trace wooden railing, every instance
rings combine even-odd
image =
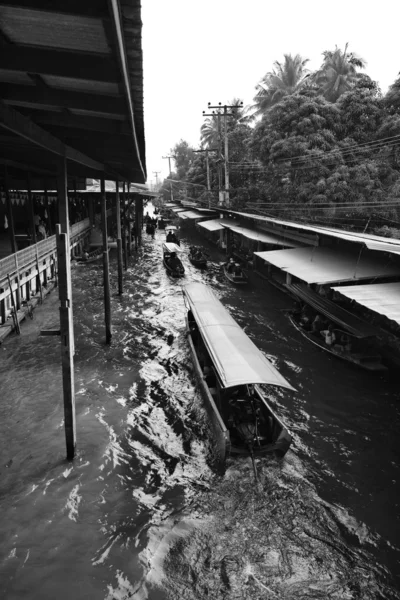
[[[48,282],[56,276],[57,270],[57,253],[56,236],[54,235],[48,238],[8,256],[0,260],[0,324],[5,324],[13,310],[13,304],[19,310],[23,304],[27,304],[31,298],[39,293],[43,286],[47,286]],[[81,243],[90,230],[90,222],[88,218],[75,224],[70,227],[70,247],[71,251]],[[11,295],[11,290],[14,296],[14,303]]]

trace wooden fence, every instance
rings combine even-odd
[[[42,293],[42,288],[47,286],[50,281],[55,279],[57,275],[57,256],[56,235],[50,237],[0,260],[0,325],[4,325],[15,310],[19,310],[23,305],[27,305],[34,296]],[[79,254],[84,241],[91,229],[89,218],[70,226],[70,249],[73,254],[78,248]]]

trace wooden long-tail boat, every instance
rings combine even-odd
[[[284,456],[290,446],[292,437],[288,429],[272,408],[261,385],[267,386],[272,389],[276,386],[295,390],[261,352],[240,327],[208,286],[200,283],[192,283],[185,286],[183,290],[187,310],[186,321],[187,336],[196,373],[215,436],[219,456],[223,461],[229,453],[250,455],[254,458],[272,453],[280,457]]]

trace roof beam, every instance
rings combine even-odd
[[[88,115],[83,116],[72,114],[58,113],[52,113],[44,111],[34,110],[29,112],[36,124],[43,125],[50,125],[62,128],[75,129],[126,136],[126,137],[131,135],[128,122],[124,121],[96,117],[92,117]],[[21,108],[21,113],[30,110]]]
[[[48,87],[45,89],[27,85],[7,84],[0,84],[0,97],[10,103],[14,102],[25,102],[33,104],[39,104],[72,109],[79,109],[124,115],[126,110],[124,99],[117,96],[110,96],[84,92],[78,92],[67,90],[56,89]]]
[[[98,171],[104,171],[104,165],[92,159],[79,151],[64,144],[58,139],[38,126],[29,119],[25,117],[13,109],[7,106],[4,102],[0,100],[0,125],[35,144],[40,146],[51,152],[60,156],[64,156],[68,159]]]
[[[117,67],[114,60],[111,56],[89,54],[50,49],[27,47],[12,45],[12,51],[0,52],[0,69],[10,70],[22,72],[29,72],[71,78],[113,83],[117,82]]]
[[[102,18],[103,16],[107,16],[107,8],[106,1],[92,0],[14,0],[13,1],[9,0],[9,1],[2,2],[2,5],[7,5],[14,9],[16,8],[52,12],[90,17]]]
[[[107,0],[112,22],[113,36],[115,40],[115,44],[120,68],[121,77],[123,82],[129,116],[137,159],[141,171],[143,176],[143,181],[146,181],[146,174],[144,166],[142,163],[137,137],[134,117],[133,102],[131,94],[131,87],[128,69],[128,64],[125,50],[125,46],[119,0]]]

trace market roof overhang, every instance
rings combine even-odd
[[[74,176],[115,179],[144,183],[146,179],[143,109],[143,77],[141,35],[142,26],[140,0],[0,0],[0,164],[6,165],[10,172],[30,171],[48,180],[56,175],[61,157],[66,157],[69,174]]]
[[[261,242],[266,244],[282,246],[291,247],[296,247],[300,245],[292,241],[286,240],[273,235],[251,229],[238,225],[224,224],[224,220],[222,220],[221,223],[224,227],[229,229],[233,232],[252,240]]]
[[[258,252],[253,253],[269,263],[309,284],[330,284],[340,282],[356,281],[381,277],[400,277],[400,264],[391,263],[383,257],[378,257],[358,252],[351,253],[325,247],[305,247],[303,248]]]
[[[370,284],[350,286],[343,286],[332,288],[349,299],[354,301],[363,306],[400,324],[400,282],[394,282],[392,283],[386,283]]]
[[[247,213],[224,210],[226,212],[267,224],[280,228],[285,228],[286,231],[291,230],[293,233],[296,229],[318,237],[325,236],[359,244],[371,250],[400,255],[400,239],[391,238],[358,232],[352,232],[326,227],[303,223],[299,223]],[[279,236],[278,228],[276,232]]]

